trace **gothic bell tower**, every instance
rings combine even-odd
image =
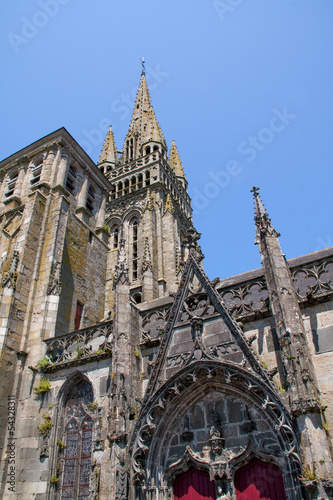
[[[123,245],[128,267],[128,277],[131,296],[136,303],[149,301],[167,296],[177,290],[184,263],[187,257],[186,236],[188,230],[193,227],[191,201],[188,194],[186,178],[174,140],[171,146],[169,156],[166,142],[152,106],[144,70],[143,69],[131,120],[122,151],[117,151],[112,128],[108,131],[98,165],[113,186],[107,206],[106,221],[110,231],[110,249],[109,253],[106,310],[113,306],[114,271],[118,260],[120,241],[124,240]]]

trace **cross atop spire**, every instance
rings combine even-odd
[[[254,220],[256,225],[257,231],[255,242],[255,244],[258,244],[261,236],[263,236],[267,234],[271,236],[277,236],[275,237],[281,236],[275,229],[263,204],[259,194],[259,187],[253,187],[251,191],[254,197],[255,211],[255,215]]]
[[[141,58],[142,70],[141,75],[145,75],[146,73],[145,65],[145,61],[144,57]]]

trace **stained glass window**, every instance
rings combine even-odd
[[[92,442],[92,431],[93,423],[89,408],[89,403],[93,402],[93,394],[90,384],[84,381],[80,381],[71,391],[67,399],[65,407],[65,420],[64,439],[65,443],[61,492],[61,500],[84,500],[89,498],[89,487],[91,464]]]

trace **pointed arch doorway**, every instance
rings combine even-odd
[[[237,500],[286,500],[284,485],[281,471],[277,466],[254,458],[250,463],[237,470],[235,476],[235,482],[236,496]]]
[[[173,489],[174,495],[174,500],[216,500],[215,483],[210,480],[208,473],[192,467],[191,469],[177,477],[174,483]]]

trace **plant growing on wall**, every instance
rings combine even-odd
[[[48,367],[50,363],[49,359],[44,356],[37,364],[37,367],[39,371],[43,371]]]
[[[42,420],[41,424],[37,426],[38,430],[39,430],[40,434],[44,435],[52,428],[53,424],[52,420],[51,422],[51,417],[49,413],[44,413],[42,416]]]
[[[42,377],[39,383],[39,384],[34,387],[34,392],[35,390],[36,394],[41,395],[50,391],[51,387],[49,379],[45,377]]]

